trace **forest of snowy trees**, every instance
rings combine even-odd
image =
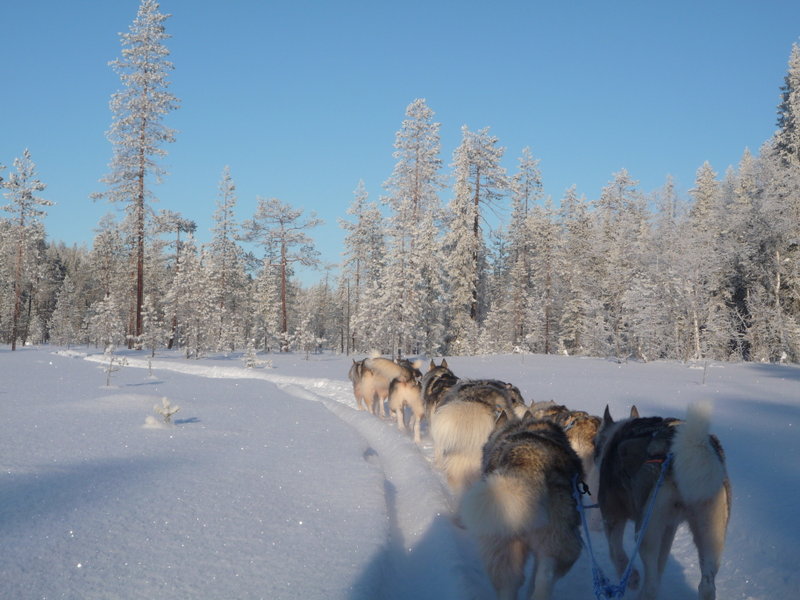
[[[123,40],[122,58],[112,63],[124,86],[111,100],[113,158],[102,196],[124,208],[98,222],[91,249],[48,241],[44,223],[49,199],[28,149],[0,174],[4,202],[0,216],[0,339],[14,348],[23,344],[94,345],[101,347],[182,348],[188,357],[233,350],[379,352],[396,356],[520,352],[557,353],[642,359],[800,361],[800,45],[792,45],[774,136],[755,155],[745,150],[737,167],[718,174],[710,163],[700,165],[687,198],[667,178],[661,190],[646,194],[626,169],[610,175],[608,184],[591,200],[572,187],[556,202],[544,195],[539,162],[528,148],[522,151],[515,173],[501,166],[505,150],[488,129],[464,129],[450,162],[443,162],[438,123],[424,99],[411,101],[395,139],[395,166],[376,201],[359,181],[352,199],[341,199],[345,252],[337,275],[327,274],[317,285],[301,286],[295,268],[319,264],[313,238],[316,216],[277,199],[259,198],[255,215],[236,218],[236,184],[227,166],[221,173],[211,242],[197,245],[193,217],[151,208],[152,185],[163,174],[157,163],[175,134],[162,122],[179,101],[167,92],[168,58],[164,20],[155,0],[143,0],[136,19]]]

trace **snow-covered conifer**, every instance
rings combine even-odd
[[[109,63],[120,77],[123,88],[111,96],[112,123],[107,136],[113,147],[113,155],[110,165],[110,173],[102,180],[107,186],[107,191],[94,197],[106,197],[109,201],[126,205],[127,217],[125,221],[128,226],[135,266],[132,289],[132,339],[141,334],[141,311],[144,295],[145,245],[148,199],[152,198],[152,183],[159,183],[166,171],[156,162],[166,154],[163,144],[175,141],[174,131],[163,124],[164,117],[178,106],[178,99],[168,91],[168,74],[174,67],[168,59],[169,51],[163,42],[170,36],[165,32],[164,22],[170,15],[159,13],[159,3],[155,0],[141,0],[137,15],[127,33],[121,33],[122,57]]]
[[[216,344],[219,350],[232,351],[240,342],[244,327],[244,317],[246,282],[243,259],[243,253],[236,240],[240,237],[239,226],[236,221],[234,212],[237,200],[236,187],[231,176],[229,167],[225,166],[219,186],[217,209],[214,215],[213,238],[210,244],[208,254],[212,288],[216,309],[213,313]]]
[[[23,300],[25,295],[32,293],[32,268],[36,261],[33,257],[37,250],[36,242],[45,238],[39,220],[46,214],[42,207],[53,206],[53,202],[38,196],[47,186],[37,178],[36,166],[31,157],[30,151],[25,149],[22,156],[14,160],[14,170],[2,184],[6,191],[2,194],[10,202],[0,208],[11,214],[9,232],[12,237],[14,257],[10,280],[13,297],[12,310],[8,320],[12,323],[9,338],[11,349],[15,350],[18,339],[24,340],[24,330],[21,326]]]
[[[396,136],[393,155],[396,161],[392,174],[384,184],[387,194],[383,199],[391,211],[386,227],[387,259],[380,290],[383,294],[389,337],[387,351],[403,354],[434,351],[438,341],[434,341],[430,325],[438,319],[429,312],[440,304],[434,300],[441,296],[442,282],[437,239],[441,209],[438,193],[443,186],[440,153],[440,124],[433,120],[434,114],[423,99],[416,99],[406,109],[406,118]]]
[[[248,241],[259,243],[264,249],[265,256],[269,257],[270,263],[278,268],[280,307],[280,332],[285,342],[289,337],[289,299],[292,271],[296,264],[315,268],[319,263],[319,253],[315,248],[313,239],[305,232],[323,223],[313,212],[303,220],[303,210],[295,208],[274,198],[270,199],[259,198],[255,216],[244,223],[245,237]],[[282,351],[288,350],[288,346],[282,346]]]
[[[462,129],[462,141],[454,153],[453,167],[454,179],[453,196],[449,204],[450,217],[445,243],[446,269],[448,273],[450,311],[455,347],[460,352],[470,352],[470,348],[477,338],[478,324],[486,307],[485,299],[481,293],[484,287],[486,246],[483,228],[483,211],[497,206],[509,187],[505,169],[499,164],[505,149],[497,145],[498,139],[489,133],[488,127],[473,133],[465,125]]]

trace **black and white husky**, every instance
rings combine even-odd
[[[722,447],[717,438],[710,434],[710,406],[705,403],[689,406],[686,420],[656,417],[640,418],[635,406],[631,411],[631,418],[614,423],[607,406],[596,440],[596,462],[594,473],[599,479],[590,488],[596,489],[611,557],[618,574],[623,574],[629,560],[623,547],[623,534],[627,520],[634,520],[638,534],[654,493],[650,519],[641,541],[639,552],[644,568],[644,580],[639,598],[643,600],[656,600],[661,578],[679,524],[687,521],[698,551],[701,577],[698,588],[700,600],[713,600],[716,596],[715,579],[724,545],[731,506],[731,490]],[[640,585],[640,576],[635,570],[629,582],[634,589]],[[665,461],[667,465],[661,487],[656,486]]]

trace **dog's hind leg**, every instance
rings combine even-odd
[[[405,414],[404,405],[401,401],[398,405],[394,410],[396,416],[398,428],[401,431],[405,431],[406,428],[405,423]],[[391,400],[390,405],[391,407]]]
[[[656,600],[660,584],[660,578],[662,570],[662,558],[665,563],[670,550],[675,528],[672,524],[665,524],[656,518],[653,518],[644,534],[639,550],[639,555],[643,564],[644,580],[639,600]],[[653,516],[657,517],[655,511]]]
[[[534,575],[534,588],[532,600],[551,600],[553,589],[557,577],[556,572],[557,568],[556,561],[553,557],[541,554],[537,554],[535,564]]]
[[[728,500],[727,491],[724,487],[715,497],[708,501],[695,506],[689,515],[688,521],[698,553],[701,577],[698,589],[700,600],[714,600],[716,597],[715,578],[718,571],[725,540],[728,518]]]
[[[666,565],[677,530],[678,526],[677,524],[666,526],[662,535],[660,553],[659,551],[658,570],[659,576],[662,576]]]
[[[520,539],[510,540],[501,538],[492,540],[486,539],[482,540],[481,548],[489,576],[496,591],[498,600],[516,600],[518,592],[524,582],[524,569],[527,556],[527,547]],[[538,600],[538,596],[534,597]]]
[[[622,575],[628,564],[629,558],[624,549],[623,540],[626,522],[626,518],[605,518],[604,526],[608,543],[610,556],[618,576]],[[629,586],[633,589],[637,589],[639,584],[639,575],[638,571],[634,570],[629,581]]]
[[[422,415],[413,412],[412,417],[414,423],[413,428],[414,436],[414,440],[416,444],[421,444],[421,423]]]

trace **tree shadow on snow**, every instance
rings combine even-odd
[[[164,466],[164,461],[153,459],[133,460],[125,459],[116,459],[57,466],[47,466],[36,472],[3,474],[0,478],[0,537],[28,528],[31,522],[69,514],[76,509],[88,509],[95,505],[113,501],[126,488],[139,486],[148,473]]]

